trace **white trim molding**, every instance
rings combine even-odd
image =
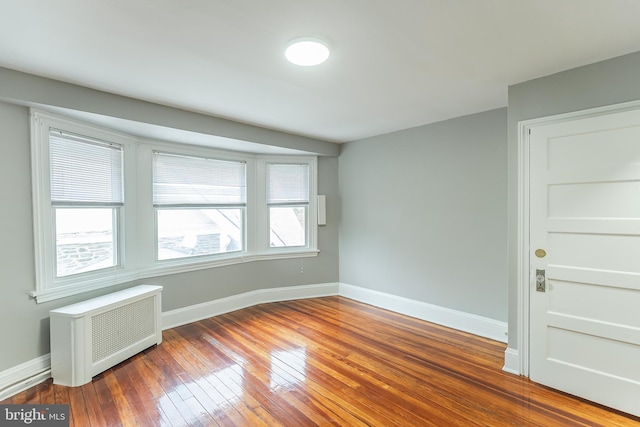
[[[340,295],[348,298],[430,322],[434,323],[505,343],[507,342],[507,323],[484,317],[431,304],[381,292],[347,284],[340,283]]]
[[[517,372],[522,375],[529,376],[528,362],[529,346],[529,294],[528,290],[529,276],[529,255],[528,251],[529,245],[529,159],[529,133],[530,127],[522,121],[519,125],[518,148],[518,175],[517,244],[518,250],[516,259],[517,277],[517,308],[518,314],[517,319],[517,351],[524,356],[518,358]],[[510,365],[514,360],[507,360],[507,353],[505,353],[505,367]]]
[[[0,372],[0,401],[10,397],[31,387],[45,381],[51,377],[51,369],[50,354],[47,354]]]
[[[520,368],[521,368],[520,362],[520,358],[518,350],[508,347],[505,351],[505,365],[504,363],[503,371],[517,375],[521,374]]]
[[[338,295],[339,283],[327,283],[325,284],[304,285],[257,290],[245,293],[177,309],[162,313],[162,326],[164,330],[198,321],[226,313],[264,303],[329,296]]]

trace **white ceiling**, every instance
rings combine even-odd
[[[0,0],[0,66],[106,91],[269,128],[335,142],[350,141],[507,105],[507,85],[640,50],[640,1],[636,0],[149,0],[55,0]],[[328,61],[318,67],[299,67],[285,62],[283,51],[288,41],[299,36],[318,36],[328,41],[333,51]]]

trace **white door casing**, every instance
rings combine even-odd
[[[523,151],[520,166],[519,297],[520,311],[519,340],[521,355],[521,372],[535,381],[640,416],[640,103],[633,103],[522,123],[520,147]],[[536,292],[535,278],[537,269],[546,271],[546,292]],[[547,252],[545,256],[534,254],[538,248]]]

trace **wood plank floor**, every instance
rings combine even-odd
[[[96,377],[88,385],[72,388],[54,385],[50,380],[0,403],[70,403],[71,426],[305,426],[310,425],[379,426],[640,426],[640,418],[635,418],[535,384],[524,378],[502,372],[504,344],[389,312],[340,297],[322,298],[260,305],[165,331],[163,344],[149,349]]]

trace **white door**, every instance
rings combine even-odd
[[[635,415],[640,415],[640,110],[632,110],[532,127],[529,135],[530,153],[530,196],[529,201],[530,223],[530,376],[532,380]],[[545,271],[544,292],[536,290],[536,270]]]

